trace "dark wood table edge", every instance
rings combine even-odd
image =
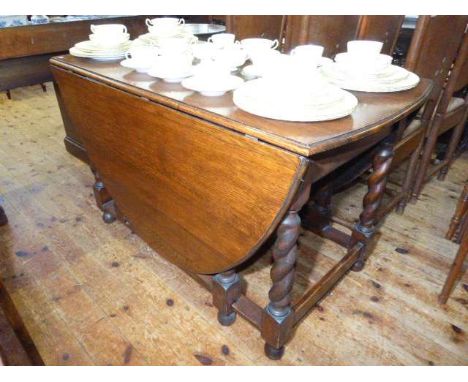
[[[205,115],[210,117],[205,119],[224,128],[232,130],[244,134],[252,136],[268,144],[308,157],[324,150],[317,150],[318,144],[304,145],[300,142],[289,138],[281,137],[275,134],[270,134],[232,119],[222,116],[214,112],[189,105],[177,100],[115,80],[109,78],[71,64],[63,62],[59,56],[51,58],[50,63],[51,65],[63,70],[68,70],[89,79],[95,80],[108,85],[119,90],[144,98],[150,101],[164,105],[176,110],[184,112],[201,119],[200,115]],[[366,127],[358,130],[354,130],[337,137],[327,139],[320,142],[320,146],[325,142],[335,142],[329,146],[327,150],[329,150],[343,146],[349,143],[353,140],[357,140],[376,133],[382,128],[399,120],[421,107],[432,90],[432,81],[428,80],[423,80],[429,82],[426,91],[410,106],[389,118],[377,122],[370,127]],[[281,141],[284,145],[279,145],[277,141]]]

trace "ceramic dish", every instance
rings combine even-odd
[[[371,92],[396,92],[410,89],[416,87],[420,80],[417,75],[400,67],[392,65],[379,73],[372,75],[351,75],[338,64],[324,66],[321,70],[322,75],[331,83],[343,89],[356,91]]]
[[[235,89],[242,85],[244,81],[243,79],[237,76],[230,75],[225,77],[215,78],[209,78],[205,76],[196,76],[188,78],[182,81],[182,86],[190,90],[193,90],[198,92],[205,96],[221,96],[227,92]]]
[[[166,82],[171,83],[178,83],[191,76],[193,73],[191,69],[187,71],[179,73],[171,73],[166,70],[163,70],[159,68],[155,67],[147,71],[147,74],[152,77],[159,78]]]
[[[84,52],[78,49],[73,47],[69,51],[72,56],[84,58],[91,58],[100,61],[108,61],[121,59],[125,57],[125,53],[124,52],[116,53],[109,53],[105,52],[101,53],[94,53]]]
[[[288,103],[283,103],[284,94],[281,90],[277,89],[275,94],[271,93],[272,85],[267,83],[264,79],[257,79],[246,83],[234,91],[233,98],[234,103],[241,109],[249,113],[272,119],[300,122],[316,122],[336,119],[344,117],[352,113],[358,103],[357,98],[352,94],[333,86],[327,86],[323,98],[321,98],[318,93],[311,94],[309,98],[302,94],[295,97],[292,93]]]
[[[151,68],[151,64],[145,63],[140,62],[133,59],[128,59],[128,58],[124,60],[119,63],[124,67],[136,70],[139,73],[145,73]]]

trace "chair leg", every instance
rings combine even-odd
[[[2,206],[0,206],[0,226],[6,225],[8,223],[8,219],[6,214]]]
[[[421,140],[415,152],[411,155],[409,164],[401,191],[404,195],[402,199],[398,204],[396,208],[396,212],[401,215],[404,211],[408,202],[411,197],[411,192],[414,182],[414,177],[418,163],[419,157],[423,143],[424,139],[424,135],[422,135]]]
[[[465,125],[467,118],[468,110],[468,106],[462,119],[459,123],[453,130],[452,134],[444,161],[446,163],[441,169],[438,175],[438,180],[444,181],[448,171],[453,161],[453,159],[458,143],[459,143],[464,130]]]
[[[372,248],[372,244],[376,229],[378,211],[381,205],[385,190],[388,175],[390,171],[393,155],[393,143],[385,143],[383,148],[376,154],[373,160],[373,171],[368,180],[368,191],[363,200],[363,210],[359,217],[359,220],[353,229],[349,249],[353,248],[357,242],[363,242],[363,247],[358,259],[351,269],[354,271],[360,271],[364,268],[365,262]]]
[[[442,116],[439,114],[437,114],[432,125],[429,128],[430,130],[423,148],[422,156],[420,160],[419,167],[419,171],[416,177],[415,184],[412,191],[412,199],[417,200],[421,192],[426,179],[427,170],[430,163],[431,157],[435,147],[437,140],[437,135],[438,129],[442,121]]]
[[[46,85],[43,83],[40,84],[43,91],[44,92],[48,91],[47,90]]]
[[[463,230],[461,243],[458,251],[454,261],[449,272],[441,293],[439,296],[439,301],[442,305],[446,303],[456,281],[461,273],[464,261],[468,252],[468,224],[465,224],[465,229]]]
[[[7,97],[10,101],[11,99],[11,93],[9,89],[7,89],[6,92]]]

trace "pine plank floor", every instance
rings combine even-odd
[[[103,223],[92,194],[93,177],[87,166],[67,153],[63,144],[64,131],[52,86],[48,84],[47,94],[37,86],[13,90],[11,102],[0,93],[0,201],[10,219],[10,225],[0,228],[0,275],[45,363],[49,365],[424,365],[468,365],[467,329],[468,276],[464,274],[444,308],[437,303],[437,297],[458,247],[443,238],[463,184],[468,176],[468,152],[457,160],[445,182],[434,180],[427,184],[419,203],[409,206],[403,216],[392,214],[385,220],[377,247],[362,272],[350,274],[301,322],[281,362],[270,361],[263,354],[263,343],[257,330],[240,317],[233,326],[226,328],[218,324],[209,293],[191,278],[156,254],[119,222],[109,225]],[[301,247],[295,295],[299,293],[333,265],[345,253],[337,246],[306,232],[300,238]],[[269,254],[265,253],[241,275],[248,283],[247,294],[260,304],[265,304],[269,281]],[[342,217],[350,221],[358,214],[365,185],[358,184],[338,200]]]

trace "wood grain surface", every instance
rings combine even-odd
[[[184,269],[196,273],[219,273],[241,263],[254,253],[272,232],[280,218],[285,212],[302,178],[306,161],[297,155],[256,141],[188,115],[97,83],[85,80],[62,70],[52,69],[70,118],[79,131],[92,162],[99,172],[109,193],[134,230],[153,248]]]

